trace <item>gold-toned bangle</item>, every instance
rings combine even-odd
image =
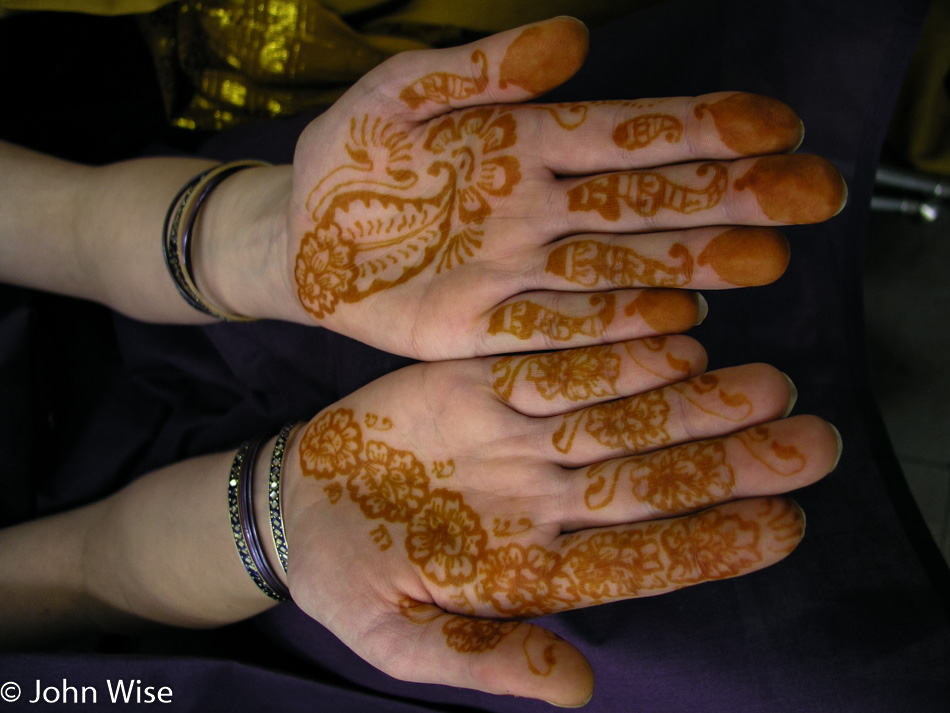
[[[204,202],[214,189],[227,178],[237,172],[247,168],[271,165],[263,161],[246,160],[223,164],[203,172],[191,180],[178,194],[173,201],[166,218],[163,239],[163,255],[170,274],[179,292],[189,305],[205,314],[225,321],[240,322],[253,321],[253,318],[216,308],[199,292],[194,276],[191,243],[198,217]]]

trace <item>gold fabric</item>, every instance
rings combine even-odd
[[[657,0],[404,0],[183,0],[0,0],[0,9],[60,10],[101,14],[135,14],[152,53],[168,113],[174,126],[190,129],[218,129],[255,119],[289,116],[332,103],[357,79],[392,55],[405,50],[456,45],[501,30],[560,14],[572,14],[594,25]],[[191,82],[187,85],[179,80],[183,72]]]

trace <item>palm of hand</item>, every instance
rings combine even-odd
[[[468,48],[400,55],[371,73],[303,133],[296,152],[288,250],[296,299],[312,320],[386,350],[430,360],[612,341],[687,330],[696,320],[698,305],[692,296],[642,288],[669,287],[717,288],[770,282],[784,270],[788,248],[780,235],[768,230],[706,228],[731,223],[755,225],[823,220],[840,208],[843,187],[833,168],[813,157],[772,157],[778,164],[736,157],[788,151],[802,135],[797,117],[781,103],[748,95],[725,94],[693,99],[577,103],[568,105],[512,105],[558,85],[576,72],[586,52],[586,35],[573,20],[557,20],[492,37]],[[795,209],[775,212],[773,193]],[[734,137],[736,123],[747,133]]]
[[[836,449],[833,432],[821,420],[803,417],[762,425],[783,414],[790,396],[784,378],[769,367],[747,366],[680,381],[702,370],[703,354],[696,342],[683,337],[591,347],[553,354],[417,365],[386,376],[317,416],[299,437],[297,462],[287,471],[295,512],[287,520],[294,553],[290,575],[296,602],[365,658],[394,676],[574,702],[590,685],[590,669],[574,647],[533,625],[510,620],[666,591],[708,580],[743,574],[776,562],[793,549],[802,535],[802,514],[792,502],[776,498],[726,502],[737,497],[777,494],[815,480],[832,467]]]

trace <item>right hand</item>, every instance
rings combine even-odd
[[[833,427],[812,415],[784,419],[794,393],[786,377],[761,363],[704,374],[705,352],[692,338],[677,336],[533,355],[418,364],[384,376],[317,415],[289,444],[284,474],[284,509],[290,553],[289,586],[296,603],[368,661],[396,678],[537,698],[565,705],[581,704],[592,694],[593,672],[580,652],[564,640],[521,619],[639,596],[651,596],[705,581],[735,576],[767,567],[791,553],[804,533],[804,518],[796,503],[776,495],[817,481],[834,467],[840,449]]]

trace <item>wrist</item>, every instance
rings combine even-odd
[[[192,249],[195,277],[198,288],[211,304],[224,311],[254,318],[292,319],[295,305],[286,267],[288,233],[286,223],[291,181],[291,168],[287,166],[248,168],[230,176],[215,189],[202,208]]]

